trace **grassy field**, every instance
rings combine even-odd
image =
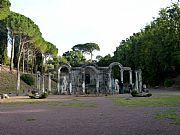
[[[177,114],[180,113],[180,110],[175,109],[171,109],[169,110],[164,110],[160,112],[156,115],[156,119],[162,120],[163,119],[169,119],[173,121],[172,124],[179,125],[180,125],[180,115]]]
[[[8,68],[6,67],[4,67],[0,72],[0,94],[4,93],[8,94],[9,93],[16,93],[16,84],[17,76],[15,71],[14,70],[12,74],[10,73]],[[21,89],[20,93],[22,93],[24,91],[32,90],[36,88],[36,82],[35,80],[35,84],[32,86],[30,86],[25,83],[21,80],[20,87],[20,91]],[[55,91],[56,89],[56,83],[53,81],[51,82],[52,86],[52,91]],[[48,88],[48,78],[49,77],[45,76],[45,88]],[[36,80],[36,78],[34,74],[34,79]],[[21,74],[22,76],[22,73]]]
[[[147,98],[139,97],[141,98],[129,98],[115,97],[109,98],[113,101],[114,105],[119,106],[137,107],[153,107],[170,106],[180,106],[180,96],[159,96],[153,97],[154,96]]]

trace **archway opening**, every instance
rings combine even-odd
[[[87,94],[91,94],[96,93],[96,89],[98,74],[97,69],[96,71],[95,67],[89,67],[91,66],[85,68],[85,93]]]

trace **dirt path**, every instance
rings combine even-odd
[[[162,107],[158,108],[128,107],[124,107],[114,106],[109,98],[103,97],[80,97],[58,96],[49,97],[49,100],[59,101],[57,102],[38,104],[28,104],[6,105],[0,105],[0,135],[64,135],[180,135],[180,126],[174,125],[168,120],[155,120],[155,114],[161,110],[168,109]],[[72,102],[94,103],[97,106],[93,107],[80,107],[64,106],[61,104],[67,104]],[[174,108],[180,109],[180,107],[176,107]]]

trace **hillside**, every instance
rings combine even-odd
[[[0,94],[5,93],[11,93],[15,94],[16,92],[16,71],[14,70],[12,74],[10,73],[8,68],[7,67],[3,67],[0,72]],[[27,92],[28,90],[32,90],[36,88],[36,83],[34,86],[30,86],[25,83],[21,80],[21,85],[19,86],[21,86],[20,90],[21,88],[20,94],[24,93],[23,92],[23,91]],[[52,83],[52,91],[55,91],[56,87],[56,83],[54,81],[50,82]],[[45,88],[47,88],[48,80],[46,76],[45,79]],[[35,80],[35,75],[34,78]]]

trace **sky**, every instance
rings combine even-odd
[[[10,0],[11,4],[11,11],[13,11],[24,15],[32,19],[39,27],[45,40],[50,42],[57,46],[59,50],[59,55],[61,55],[65,52],[70,50],[74,45],[88,43],[90,42],[99,44],[100,51],[94,53],[94,60],[96,55],[104,56],[108,54],[113,55],[113,53],[119,45],[121,41],[130,37],[134,33],[138,32],[142,29],[153,20],[153,17],[157,17],[160,9],[171,5],[171,0]]]

